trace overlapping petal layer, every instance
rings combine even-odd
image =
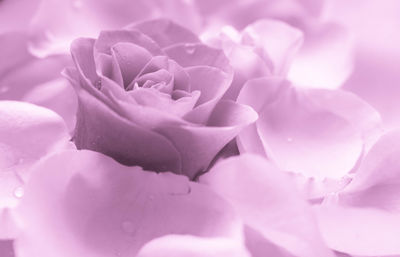
[[[25,189],[25,195],[18,209],[19,218],[23,221],[23,230],[16,242],[16,251],[18,256],[51,256],[55,257],[70,256],[134,256],[144,244],[157,237],[169,234],[186,234],[202,237],[227,237],[233,240],[241,238],[241,223],[230,205],[205,186],[190,182],[186,177],[168,173],[157,174],[153,172],[144,171],[139,167],[126,167],[99,153],[84,150],[82,151],[68,151],[54,155],[40,162],[32,171],[32,177]]]
[[[400,254],[400,241],[399,237],[400,225],[400,200],[399,202],[400,165],[399,160],[400,148],[398,143],[400,139],[400,131],[396,130],[385,135],[377,142],[366,156],[360,167],[357,171],[353,180],[345,189],[338,194],[329,196],[321,206],[316,206],[315,209],[321,231],[325,240],[330,247],[336,250],[354,255],[367,256],[396,256]]]
[[[246,235],[252,238],[248,242],[249,250],[256,256],[300,256],[333,256],[329,249],[325,246],[319,234],[318,228],[310,207],[288,175],[274,166],[262,157],[250,155],[243,155],[228,159],[219,163],[208,173],[200,178],[201,183],[207,184],[222,196],[229,200],[248,226]],[[258,245],[254,239],[265,242]],[[280,247],[286,250],[281,251]]]
[[[307,177],[322,178],[340,178],[353,169],[363,152],[364,147],[369,145],[378,135],[380,118],[378,113],[366,103],[350,93],[342,91],[319,90],[309,89],[305,90],[293,88],[290,83],[279,78],[260,78],[248,82],[241,91],[238,101],[251,106],[259,113],[259,119],[255,124],[248,128],[239,136],[239,140],[241,152],[254,152],[266,156],[284,170],[300,173]]]

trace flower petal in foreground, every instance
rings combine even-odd
[[[170,173],[157,173],[144,171],[139,167],[126,167],[99,153],[83,150],[81,151],[68,151],[54,155],[42,161],[32,171],[32,176],[25,189],[25,196],[17,210],[23,226],[22,234],[16,241],[16,252],[19,257],[41,256],[46,257],[94,256],[98,257],[121,256],[135,256],[143,245],[155,238],[169,234],[184,234],[202,237],[225,237],[240,238],[242,225],[230,205],[206,187],[189,181],[185,176],[180,176]]]
[[[15,236],[15,226],[13,214],[11,209],[15,207],[24,193],[23,188],[30,175],[29,168],[36,162],[46,155],[63,147],[67,147],[69,139],[69,135],[62,118],[55,113],[48,109],[27,103],[12,101],[0,101],[0,225],[2,229],[0,231],[0,238],[7,238]]]
[[[251,105],[258,113],[260,117],[256,123],[241,133],[238,139],[240,152],[251,152],[267,156],[271,160],[281,169],[320,179],[327,178],[341,178],[354,168],[365,148],[370,147],[379,132],[380,117],[378,113],[366,103],[351,93],[336,90],[314,89],[301,89],[293,87],[290,83],[280,78],[260,78],[248,82],[241,91],[238,99],[240,103]]]
[[[233,157],[220,162],[207,173],[200,178],[201,183],[206,184],[230,202],[241,216],[247,227],[247,236],[260,241],[264,239],[265,243],[258,244],[251,241],[246,241],[249,251],[255,256],[295,256],[308,257],[333,256],[331,252],[324,244],[320,235],[310,207],[289,176],[274,166],[264,158],[254,155],[243,155],[239,157]]]
[[[400,131],[396,130],[384,135],[373,147],[364,159],[352,182],[340,193],[326,198],[325,202],[320,206],[314,206],[321,231],[326,242],[330,247],[336,250],[354,255],[367,256],[400,255],[400,239],[399,235],[400,227],[400,163],[399,159],[400,153]]]
[[[216,257],[214,256],[223,257],[251,257],[240,241],[224,238],[203,238],[184,235],[169,235],[155,239],[146,244],[140,251],[137,257]]]

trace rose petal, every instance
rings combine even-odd
[[[349,33],[340,25],[332,23],[328,23],[308,28],[305,35],[305,41],[303,46],[294,59],[287,77],[297,85],[309,88],[324,88],[333,89],[341,87],[352,72],[353,59],[352,56],[352,42]]]
[[[332,196],[326,199],[323,205],[315,208],[324,237],[328,245],[334,249],[339,251],[357,255],[375,256],[388,255],[396,255],[400,254],[398,231],[400,231],[400,202],[398,196],[400,193],[400,164],[399,160],[400,148],[398,144],[400,137],[400,130],[395,130],[381,137],[364,158],[351,183],[338,195]]]
[[[181,117],[182,117],[187,113],[192,110],[200,95],[200,92],[196,91],[193,92],[189,95],[181,98],[177,100],[172,99],[171,96],[161,93],[157,90],[139,88],[131,91],[129,95],[133,97],[138,104],[152,108],[155,108],[161,111]]]
[[[367,154],[363,160],[352,181],[340,195],[340,201],[353,206],[362,207],[369,207],[400,211],[400,199],[397,197],[400,193],[400,162],[398,158],[400,151],[400,147],[397,143],[400,139],[400,131],[396,130],[388,133],[381,137],[378,141]]]
[[[165,53],[172,59],[176,62],[183,67],[200,66],[211,66],[219,69],[227,73],[232,72],[229,63],[229,61],[222,50],[210,47],[200,43],[192,43],[188,44],[181,44],[173,45],[164,49]]]
[[[371,208],[363,208],[345,207],[338,205],[325,206],[315,207],[316,216],[317,216],[320,229],[325,241],[330,248],[357,256],[398,256],[400,253],[399,235],[400,227],[400,217],[399,213],[393,213]]]
[[[79,149],[88,149],[100,152],[112,157],[122,163],[129,165],[140,165],[147,169],[154,169],[160,171],[170,170],[181,171],[181,162],[179,154],[173,145],[164,137],[148,129],[139,126],[115,112],[102,102],[82,90],[78,94],[80,104],[78,108],[77,122],[74,139],[75,143]],[[134,113],[128,112],[132,115],[137,115]],[[116,106],[117,102],[112,105]]]
[[[400,101],[396,101],[400,96],[399,84],[400,78],[400,74],[397,67],[400,66],[400,37],[397,32],[400,25],[400,21],[398,13],[400,6],[400,2],[394,0],[390,0],[380,3],[372,0],[364,1],[357,0],[350,4],[346,1],[335,1],[329,11],[329,17],[342,25],[349,30],[355,40],[355,52],[354,69],[349,78],[343,85],[344,88],[353,92],[363,98],[377,109],[381,115],[385,126],[388,130],[400,127],[400,117],[399,113],[400,105]]]
[[[50,109],[54,111],[61,116],[64,120],[67,126],[69,131],[73,131],[74,127],[75,127],[77,106],[77,98],[72,86],[64,79],[60,79],[54,80],[40,85],[35,88],[25,95],[22,100],[31,103],[45,107]]]
[[[122,74],[118,62],[115,57],[102,53],[98,53],[95,60],[96,67],[97,73],[102,75],[110,79],[115,82],[122,88],[124,88],[124,84]]]
[[[266,54],[265,58],[271,59],[273,67],[273,74],[278,75],[285,76],[288,70],[293,58],[300,48],[303,42],[303,33],[299,30],[283,22],[276,20],[270,20],[264,19],[253,23],[245,28],[242,32],[242,43],[253,46],[257,48],[261,48]]]
[[[356,164],[363,151],[364,143],[368,142],[369,133],[379,120],[379,115],[365,103],[349,93],[339,91],[311,90],[295,89],[286,82],[275,79],[261,79],[248,82],[243,88],[238,101],[249,104],[258,110],[260,117],[257,123],[257,131],[263,144],[268,157],[272,160],[282,169],[317,178],[340,178],[349,172]],[[252,142],[258,138],[252,136],[246,136],[239,139],[242,151],[250,150]],[[327,101],[319,101],[320,97]],[[255,132],[247,130],[250,134]],[[343,104],[347,108],[341,108]]]
[[[219,163],[210,170],[210,172],[200,178],[201,182],[206,184],[213,188],[217,193],[229,200],[243,219],[245,224],[249,226],[254,230],[259,232],[264,238],[276,245],[285,249],[292,254],[296,256],[334,256],[325,246],[320,238],[318,229],[310,208],[301,193],[297,192],[295,186],[288,176],[261,157],[253,155],[243,155],[239,157],[233,157]],[[272,256],[270,252],[264,252],[264,256]]]
[[[220,101],[216,106],[207,124],[205,127],[185,125],[179,126],[163,126],[157,129],[160,133],[166,136],[176,147],[182,157],[182,169],[188,177],[193,178],[198,174],[205,171],[213,159],[221,149],[239,133],[243,128],[252,123],[257,119],[257,115],[252,109],[247,106],[234,103],[230,101]]]
[[[232,74],[228,74],[223,72],[219,69],[208,66],[194,66],[192,67],[185,68],[185,70],[188,74],[190,79],[191,90],[195,90],[201,92],[200,97],[194,109],[185,116],[186,120],[196,123],[203,124],[207,121],[216,104],[222,97],[226,91],[229,87],[232,81]]]
[[[23,188],[24,184],[31,174],[29,171],[30,166],[43,157],[52,152],[67,146],[70,137],[63,121],[59,116],[50,110],[45,108],[23,102],[5,101],[0,101],[0,228],[0,238],[14,238],[18,231],[16,222],[13,217],[12,208],[15,207],[24,193]]]
[[[18,175],[23,175],[26,170],[27,166],[49,153],[60,145],[68,142],[69,136],[63,120],[55,113],[51,110],[28,103],[12,101],[0,101],[0,130],[1,158],[0,167],[3,172],[23,172]],[[13,192],[9,195],[13,196]]]
[[[229,58],[230,62],[234,69],[234,77],[231,85],[228,89],[224,96],[225,100],[226,99],[236,100],[238,96],[240,91],[247,80],[271,75],[271,65],[267,59],[263,59],[250,48],[248,46],[236,45],[231,48],[233,49],[226,51],[227,55]]]
[[[18,256],[50,256],[54,257],[73,256],[134,256],[144,244],[155,238],[169,234],[184,234],[205,237],[228,237],[239,238],[241,230],[241,224],[229,205],[205,186],[189,182],[187,178],[169,173],[158,174],[144,171],[138,167],[128,167],[120,165],[111,159],[98,153],[87,151],[67,151],[48,158],[37,165],[33,171],[34,175],[26,188],[26,195],[18,209],[19,217],[24,220],[24,230],[16,242],[16,252]]]
[[[152,56],[145,48],[129,43],[118,43],[111,47],[111,51],[113,56],[116,60],[121,72],[123,80],[123,85],[128,86],[131,82],[139,73],[147,63],[151,60]]]
[[[120,43],[129,43],[134,44],[140,47],[142,47],[148,51],[153,55],[158,55],[162,54],[162,51],[156,43],[149,37],[137,30],[131,30],[125,29],[127,30],[118,30],[102,31],[99,36],[95,43],[94,48],[97,53],[102,53],[111,54],[111,49],[115,44]]]
[[[93,39],[87,38],[78,38],[72,42],[71,47],[71,53],[74,63],[78,70],[80,75],[84,78],[89,80],[93,84],[97,82],[98,78],[96,71],[96,67],[93,52],[93,48],[96,42],[98,42]]]
[[[217,256],[222,257],[250,257],[250,256],[244,246],[239,242],[224,238],[204,238],[180,235],[170,235],[155,239],[146,244],[139,252],[138,257],[213,257]]]
[[[196,43],[200,41],[194,33],[187,29],[167,19],[157,19],[138,23],[128,27],[128,29],[137,29],[151,38],[162,48],[172,45],[180,43]]]
[[[70,57],[65,55],[48,56],[48,58],[38,59],[29,54],[27,50],[27,35],[23,32],[11,32],[0,35],[0,100],[20,100],[27,93],[38,85],[57,78],[59,77],[61,71],[65,66],[70,64]]]

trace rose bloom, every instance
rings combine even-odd
[[[257,116],[251,108],[231,101],[219,101],[232,82],[232,70],[227,59],[222,51],[203,45],[193,33],[167,20],[155,20],[137,24],[121,30],[103,31],[97,40],[86,38],[77,39],[72,45],[71,50],[76,68],[66,69],[66,74],[75,88],[79,99],[77,122],[73,139],[78,149],[88,149],[104,153],[127,165],[139,165],[147,169],[158,171],[172,171],[185,174],[192,178],[198,173],[204,171],[221,148],[237,135],[242,128],[255,120]]]

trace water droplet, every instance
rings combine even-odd
[[[292,137],[288,137],[287,140],[287,142],[291,143],[292,141],[293,143],[293,138]]]
[[[188,54],[192,54],[194,53],[196,49],[196,45],[194,44],[185,44],[185,50]]]
[[[24,194],[24,189],[21,187],[17,187],[14,191],[14,196],[17,198],[22,198]]]
[[[96,88],[100,90],[102,86],[102,83],[100,79],[96,81],[94,85]]]
[[[135,232],[135,225],[130,221],[125,221],[122,223],[122,227],[123,231],[129,234],[130,234],[134,232]]]

